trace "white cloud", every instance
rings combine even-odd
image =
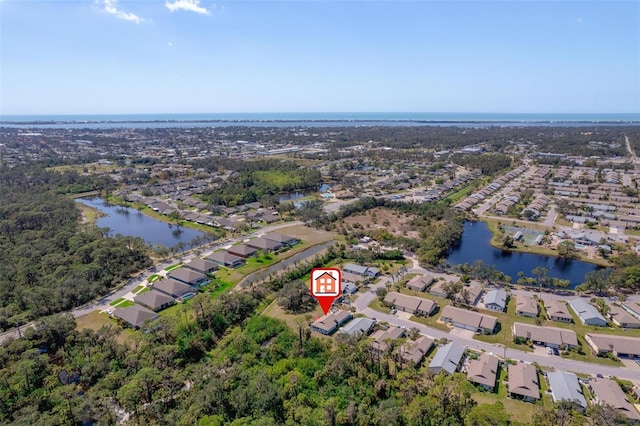
[[[118,0],[98,0],[96,3],[102,7],[104,11],[117,17],[124,20],[134,22],[138,24],[144,20],[135,14],[130,12],[126,12],[120,9],[118,4]]]
[[[210,15],[211,13],[210,11],[200,5],[200,0],[174,0],[173,2],[166,0],[165,6],[172,12],[179,10],[183,10],[205,15]],[[215,8],[215,5],[212,6]]]

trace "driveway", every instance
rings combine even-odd
[[[449,333],[451,336],[455,336],[460,337],[466,339],[473,339],[473,337],[475,333],[473,331],[461,329],[461,328],[454,327]]]

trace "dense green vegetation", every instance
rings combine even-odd
[[[213,171],[231,170],[236,173],[227,180],[219,183],[216,188],[205,192],[204,198],[212,204],[217,205],[234,206],[259,201],[268,206],[277,204],[277,197],[272,198],[278,194],[301,190],[316,190],[322,182],[321,174],[317,169],[300,167],[292,162],[283,162],[272,160],[243,161],[231,160],[208,159],[196,164],[200,167]]]
[[[100,189],[108,185],[108,181],[79,175],[72,172],[63,173],[47,172],[35,166],[0,170],[0,185],[3,189],[0,194],[0,329],[5,329],[38,317],[69,309],[83,304],[104,293],[131,274],[151,264],[146,254],[146,245],[139,239],[123,237],[106,238],[101,229],[80,225],[80,214],[73,200],[62,193]]]
[[[451,161],[457,164],[470,169],[477,169],[481,170],[482,174],[487,176],[491,176],[504,170],[510,167],[512,163],[511,157],[500,153],[484,153],[486,154],[474,155],[466,155],[456,154],[451,156]]]

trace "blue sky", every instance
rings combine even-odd
[[[575,113],[640,112],[640,2],[636,1],[511,1],[446,1],[276,1],[116,0],[0,0],[0,114],[67,114],[134,113],[383,111],[396,112],[510,112]]]

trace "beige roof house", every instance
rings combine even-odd
[[[407,284],[407,288],[411,289],[415,291],[419,291],[421,292],[426,290],[434,281],[434,277],[430,274],[426,274],[424,275],[419,275],[411,279]]]
[[[321,317],[315,321],[310,325],[310,329],[325,335],[329,335],[334,332],[337,328],[347,321],[353,317],[350,312],[343,310],[337,310]]]
[[[609,310],[608,315],[612,322],[617,325],[623,328],[640,328],[640,319],[639,319],[632,315],[626,310],[620,306],[614,305],[609,305]]]
[[[605,378],[599,378],[588,382],[597,402],[604,405],[608,405],[612,407],[620,414],[628,419],[636,422],[640,422],[640,414],[630,402],[618,384],[613,380]]]
[[[546,312],[549,319],[556,321],[570,323],[572,322],[572,317],[565,303],[548,297],[547,298],[543,298]]]
[[[570,330],[553,327],[542,327],[529,324],[519,323],[513,323],[513,335],[519,337],[526,339],[530,339],[533,343],[556,348],[567,346],[568,347],[576,347],[578,344],[577,337],[574,331]]]
[[[536,318],[538,314],[538,306],[536,300],[531,296],[523,294],[517,294],[515,299],[516,301],[516,315]]]
[[[619,357],[627,358],[636,356],[640,357],[640,338],[599,334],[585,333],[585,339],[587,342],[597,354],[602,354],[610,352]]]
[[[388,292],[384,299],[384,302],[392,305],[395,309],[421,316],[429,316],[437,309],[438,305],[434,300],[426,299],[420,297],[412,296],[396,292]]]
[[[477,359],[473,359],[468,362],[467,369],[467,376],[468,380],[483,387],[487,390],[494,390],[496,383],[499,361],[497,357],[486,353],[484,353]]]
[[[538,374],[535,366],[525,363],[519,363],[514,365],[510,365],[508,369],[508,378],[509,392],[511,396],[521,398],[528,401],[538,400],[540,398]]]
[[[414,366],[419,364],[422,361],[433,345],[434,341],[430,337],[424,336],[420,336],[416,341],[408,340],[398,348],[398,354],[404,363],[412,363]]]
[[[481,333],[493,333],[497,324],[497,318],[495,317],[451,306],[446,306],[443,310],[440,319],[445,322],[457,327]]]
[[[377,330],[370,336],[372,340],[371,346],[373,351],[377,353],[382,354],[386,353],[390,346],[390,342],[404,336],[405,332],[403,328],[391,326],[385,330],[381,329]]]

